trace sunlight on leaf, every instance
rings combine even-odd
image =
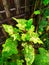
[[[25,43],[26,44],[22,45],[24,47],[23,51],[26,62],[26,65],[31,65],[33,63],[35,56],[34,51],[34,47],[33,49],[32,45],[29,45]]]
[[[34,11],[35,16],[36,15],[40,14],[40,10],[36,10],[38,11]]]
[[[13,27],[11,25],[3,24],[3,27],[7,33],[12,34],[13,34]]]
[[[15,40],[14,42],[12,38],[8,38],[5,43],[6,44],[3,44],[2,56],[4,57],[8,57],[12,55],[13,54],[17,54],[18,53],[17,46],[17,42]]]

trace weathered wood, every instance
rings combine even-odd
[[[2,32],[3,32],[5,39],[7,36],[7,35],[4,29],[2,27]]]
[[[9,6],[8,5],[7,0],[2,0],[4,8],[5,9],[7,18],[11,17],[10,16]]]
[[[11,8],[10,11],[15,11],[17,9],[15,8]],[[1,10],[3,11],[0,11],[1,14],[6,12],[4,11],[6,10]],[[26,8],[25,7],[25,6],[21,6],[20,9]],[[32,5],[29,5],[30,8]]]
[[[16,8],[16,14],[19,14],[20,12],[20,0],[14,0],[14,1]]]
[[[1,14],[0,15],[0,20],[4,19],[3,18]]]
[[[15,8],[11,8],[10,11],[15,11],[17,9]],[[3,10],[1,11],[0,12],[1,14],[6,12],[7,11]]]
[[[2,24],[8,21],[8,20],[12,20],[12,16],[11,18],[8,18],[4,20],[0,21],[0,24]],[[23,17],[24,19],[25,15],[26,14],[23,14],[19,15],[13,17],[18,18],[19,18]]]
[[[29,0],[25,0],[25,13],[29,12]]]

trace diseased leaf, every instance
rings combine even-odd
[[[33,33],[35,29],[34,25],[32,25],[30,29],[29,28],[28,32],[30,35],[31,36],[32,36],[32,32]]]
[[[26,34],[22,34],[21,38],[23,41],[27,41],[24,39],[26,38]]]
[[[24,65],[22,63],[25,61],[17,59],[16,61],[16,65]]]
[[[25,19],[17,19],[13,17],[12,18],[12,19],[19,23],[23,24],[27,22],[27,20]]]
[[[11,34],[9,35],[13,34],[13,27],[11,25],[3,24],[3,27],[7,33]]]
[[[30,36],[27,32],[26,34],[22,34],[21,39],[24,41],[29,41],[30,40]]]
[[[23,25],[19,23],[20,24],[16,24],[17,27],[21,30],[25,30],[26,24]]]
[[[14,38],[14,40],[16,40],[20,41],[20,36],[18,32],[17,34],[14,34],[10,36]]]
[[[35,42],[34,43],[34,44],[38,43],[39,44],[43,44],[42,40],[40,40],[39,35],[36,33],[32,32],[32,36],[31,36],[29,41]]]
[[[18,29],[13,27],[13,26],[5,24],[3,24],[3,27],[8,34],[11,35],[16,33],[20,31]]]
[[[6,44],[3,44],[2,56],[7,58],[13,54],[17,54],[18,53],[17,46],[17,42],[15,40],[14,42],[12,38],[8,38],[5,43]]]
[[[26,65],[31,65],[33,63],[35,56],[34,51],[34,47],[33,49],[32,45],[26,44],[26,43],[21,45],[24,47],[23,51],[26,62]]]

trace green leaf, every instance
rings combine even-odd
[[[17,19],[13,17],[12,18],[12,19],[19,23],[23,24],[27,22],[27,20],[25,19]]]
[[[23,51],[26,62],[26,65],[31,65],[33,63],[35,56],[34,52],[34,48],[32,47],[33,46],[25,43],[21,45],[24,47]]]
[[[45,42],[45,46],[48,50],[49,48],[49,38],[46,38]]]
[[[7,33],[11,34],[9,35],[13,34],[13,27],[11,25],[3,24],[3,27]]]
[[[49,15],[47,17],[49,20]]]
[[[39,30],[37,31],[42,32],[43,32],[45,27],[47,26],[48,22],[46,20],[42,20],[43,21],[40,21],[39,26]]]
[[[22,63],[25,61],[17,59],[16,61],[16,65],[24,65]]]
[[[18,24],[15,25],[21,30],[25,30],[25,28],[26,24],[24,24],[28,21],[25,19],[17,19],[13,17],[13,18]]]
[[[45,10],[44,15],[45,18],[49,18],[49,8]]]
[[[26,30],[29,30],[30,29],[33,22],[33,19],[29,19],[26,23]]]
[[[3,27],[8,34],[11,35],[19,32],[19,30],[18,29],[13,27],[13,26],[5,24],[3,24]]]
[[[32,32],[33,33],[35,29],[34,25],[33,24],[29,30],[28,29],[28,33],[31,37],[32,36]]]
[[[26,39],[26,34],[22,34],[21,38],[23,41],[27,41],[26,40],[25,37]]]
[[[46,29],[46,31],[49,31],[49,24]]]
[[[39,54],[36,54],[35,61],[34,60],[34,65],[42,65],[40,64],[45,65],[49,65],[49,52],[43,48],[39,48]]]
[[[18,32],[17,34],[14,34],[10,36],[14,38],[14,40],[16,40],[20,41],[20,36]]]
[[[43,0],[43,4],[46,5],[48,5],[49,4],[49,0]]]
[[[31,37],[30,40],[30,41],[34,42],[34,44],[38,43],[39,44],[43,44],[43,43],[40,39],[40,38]]]
[[[7,58],[13,54],[17,54],[18,53],[17,46],[17,42],[15,40],[14,42],[12,38],[8,38],[5,43],[6,44],[3,44],[2,56]]]
[[[30,40],[30,36],[27,32],[26,34],[26,38],[25,38],[28,42]]]
[[[0,60],[0,65],[3,65],[3,59],[1,55]]]
[[[29,30],[33,22],[33,19],[25,20],[27,19],[20,19],[12,18],[18,22],[19,23],[15,25],[21,30],[26,30],[24,29]]]
[[[20,24],[16,24],[17,27],[21,30],[25,30],[26,24],[23,24],[23,25],[19,23]]]
[[[43,44],[43,43],[40,39],[38,34],[33,32],[32,33],[32,37],[31,35],[30,41],[34,42],[34,44],[38,43],[39,44]]]
[[[22,34],[21,39],[24,41],[29,41],[30,40],[30,36],[27,32],[26,34]]]
[[[25,30],[25,28],[26,24],[24,24],[28,21],[24,19],[19,19],[13,18],[19,23],[15,25],[21,30]]]
[[[35,16],[36,15],[40,14],[40,10],[35,10],[37,11],[34,11]]]
[[[16,34],[20,32],[20,30],[16,28],[13,28],[13,33]]]
[[[10,62],[9,65],[16,65],[16,62]]]

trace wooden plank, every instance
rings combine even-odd
[[[19,14],[20,12],[20,0],[14,0],[15,5],[16,9],[16,14]]]
[[[3,20],[3,18],[1,14],[0,15],[0,20]]]
[[[29,12],[30,11],[29,6],[29,0],[25,0],[25,13]]]
[[[0,24],[2,24],[9,20],[12,20],[12,16],[11,18],[8,18],[4,20],[0,21]],[[23,14],[19,15],[13,17],[18,18],[19,18],[23,17],[24,19],[25,15],[26,14]]]
[[[17,9],[15,8],[11,8],[10,11],[15,11]],[[2,10],[1,12],[0,10],[0,14],[5,13],[5,10]],[[25,7],[25,6],[21,6],[20,9],[26,8]],[[28,5],[30,7],[34,5]]]
[[[8,5],[7,0],[2,0],[3,4],[6,14],[7,18],[11,17],[10,16],[9,6]]]

